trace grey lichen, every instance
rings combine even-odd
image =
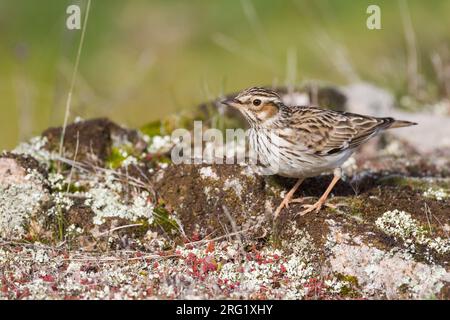
[[[206,179],[219,180],[219,178],[216,172],[210,166],[206,166],[201,168],[200,168],[199,172],[202,179]]]
[[[441,188],[434,188],[430,187],[425,191],[423,192],[423,196],[429,198],[435,199],[439,201],[441,201],[449,197],[450,197],[450,195],[445,189]]]
[[[140,218],[146,218],[151,225],[153,218],[153,212],[154,206],[148,201],[149,193],[145,191],[135,193],[131,195],[129,201],[126,201],[123,196],[124,190],[123,186],[120,182],[116,181],[114,176],[110,174],[107,174],[103,177],[99,177],[91,181],[90,182],[91,187],[89,191],[85,193],[86,199],[85,204],[91,207],[95,214],[93,223],[99,225],[103,224],[106,218],[120,218],[127,219],[134,222]]]
[[[36,170],[23,170],[24,175],[15,177],[16,180],[13,184],[3,180],[0,184],[0,237],[11,239],[20,239],[26,232],[25,225],[30,222],[31,217],[37,216],[37,214],[42,208],[43,204],[49,200],[49,193],[44,187],[45,181],[44,177]],[[1,159],[1,161],[15,161],[11,159]]]
[[[23,142],[18,145],[15,149],[11,151],[13,154],[22,155],[28,155],[32,157],[48,168],[50,167],[51,163],[51,157],[52,159],[51,153],[45,147],[48,142],[47,138],[44,136],[37,136],[32,138],[27,142]]]
[[[386,297],[390,299],[407,298],[423,299],[438,294],[446,282],[450,282],[450,274],[444,267],[434,264],[427,264],[416,261],[409,252],[395,247],[389,251],[385,251],[364,243],[362,240],[342,231],[341,227],[333,221],[327,221],[331,231],[327,238],[327,247],[330,251],[330,265],[333,272],[355,276],[365,295],[376,297]]]
[[[374,222],[376,226],[387,235],[403,240],[410,250],[414,251],[414,244],[424,245],[433,250],[439,254],[446,254],[450,253],[450,240],[439,237],[434,238],[430,237],[428,231],[424,228],[414,219],[413,219],[409,213],[395,209],[395,210],[386,212]]]

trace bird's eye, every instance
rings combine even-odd
[[[261,100],[260,99],[257,99],[253,100],[253,105],[255,106],[259,106],[261,104]]]

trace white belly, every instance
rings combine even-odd
[[[297,146],[288,145],[288,142],[276,136],[270,136],[255,132],[251,130],[249,136],[250,147],[254,156],[256,155],[258,160],[264,167],[270,167],[270,174],[277,174],[282,176],[295,178],[316,176],[322,173],[331,171],[341,166],[352,154],[354,150],[348,150],[347,151],[326,156],[319,156],[297,149],[294,155],[281,151],[287,147],[291,150]]]
[[[317,176],[323,173],[332,171],[336,168],[340,167],[351,155],[354,152],[351,150],[347,150],[346,152],[318,158],[317,156],[311,157],[307,155],[304,155],[305,159],[308,159],[308,163],[298,161],[293,164],[292,163],[282,162],[280,164],[280,169],[278,174],[282,176],[295,178],[304,177],[304,178]]]

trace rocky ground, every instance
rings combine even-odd
[[[80,120],[68,126],[65,134],[63,156],[58,155],[62,128],[50,128],[37,137],[0,156],[0,299],[130,299],[189,298],[312,299],[450,299],[450,148],[418,148],[418,134],[404,137],[393,132],[373,141],[345,164],[345,177],[334,190],[330,202],[337,205],[337,209],[326,208],[318,212],[296,217],[302,204],[293,204],[274,222],[273,211],[296,180],[256,175],[251,166],[201,163],[176,165],[170,162],[170,131],[177,127],[190,127],[193,118],[177,116],[144,126],[139,130],[126,129],[106,119]],[[318,92],[318,103],[335,109],[357,111],[359,93],[327,88]],[[236,114],[229,113],[213,102],[201,106],[195,118],[220,123],[224,127],[238,127],[244,125]],[[312,203],[325,189],[332,176],[324,175],[306,180],[297,195]],[[288,92],[282,91],[286,99],[315,101],[309,91]],[[379,94],[377,99],[383,113],[393,107]]]

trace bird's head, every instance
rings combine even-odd
[[[264,88],[256,87],[252,87],[241,92],[235,97],[222,101],[223,104],[236,108],[244,115],[252,126],[259,125],[263,125],[269,121],[274,119],[278,114],[279,110],[283,103],[279,95],[275,91]]]

